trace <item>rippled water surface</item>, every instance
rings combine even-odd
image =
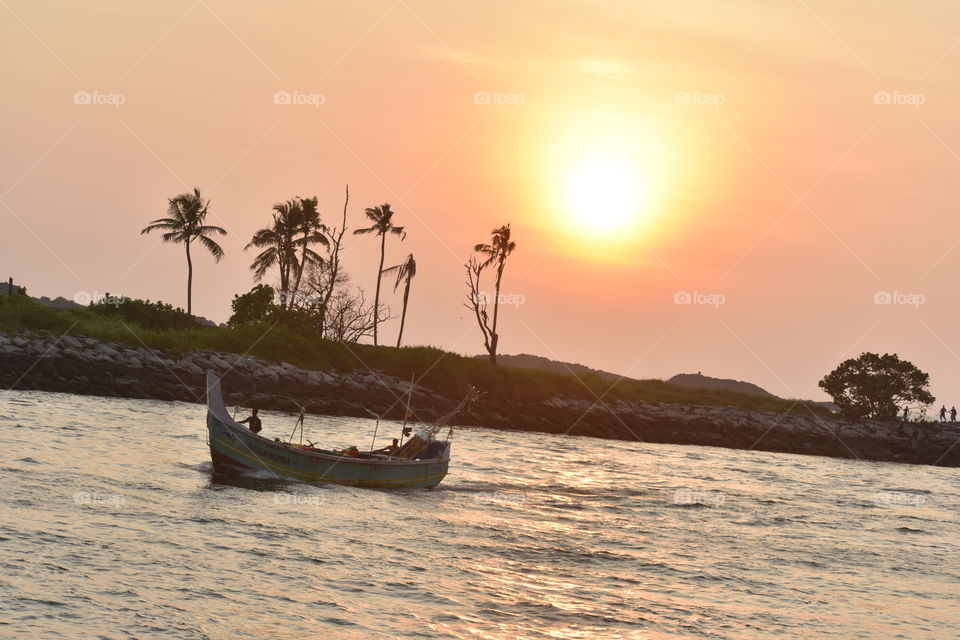
[[[960,627],[960,539],[958,470],[717,449],[644,444],[467,428],[455,431],[452,471],[438,489],[386,491],[277,482],[263,477],[223,478],[211,475],[202,407],[190,404],[95,398],[36,392],[5,392],[0,402],[0,637],[38,638],[585,638],[956,638]],[[325,446],[369,442],[372,421],[307,417],[307,437]],[[265,413],[265,434],[287,438],[295,420],[289,415]],[[389,435],[397,426],[390,422],[379,427]]]

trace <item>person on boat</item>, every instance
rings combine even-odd
[[[243,420],[239,421],[240,424],[248,424],[250,431],[256,434],[262,430],[262,424],[260,419],[258,416],[258,408],[252,408],[252,415]]]
[[[386,447],[372,451],[372,453],[380,454],[384,454],[390,456],[394,455],[400,450],[399,443],[399,439],[393,439],[392,444]]]
[[[381,452],[387,455],[391,456],[396,454],[400,450],[399,443],[399,439],[393,439],[392,444],[382,449]]]

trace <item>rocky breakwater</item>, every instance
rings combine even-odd
[[[541,430],[621,439],[665,443],[715,446],[737,449],[771,451],[877,461],[885,461],[958,467],[960,463],[960,423],[909,423],[876,421],[852,422],[837,417],[814,415],[800,407],[790,414],[725,406],[696,406],[618,401],[598,404],[586,400],[556,397],[543,402],[539,411]],[[509,428],[504,423],[494,425]]]
[[[402,419],[410,382],[365,369],[345,372],[305,370],[286,363],[271,362],[255,357],[196,350],[179,357],[165,351],[101,342],[88,337],[0,334],[0,386],[16,390],[40,390],[92,395],[173,400],[201,403],[205,401],[205,371],[210,369],[221,375],[227,405],[331,415],[369,417],[368,409],[387,418]],[[701,445],[960,467],[960,425],[907,425],[900,423],[857,423],[799,412],[790,414],[725,407],[615,401],[603,402],[558,396],[543,401],[513,402],[487,395],[458,420],[459,424],[650,442]],[[451,409],[460,398],[445,397],[421,385],[413,385],[412,402],[418,418],[429,421]]]
[[[205,402],[206,370],[212,370],[223,378],[224,401],[231,406],[256,407],[292,412],[369,417],[365,407],[389,417],[402,419],[410,383],[370,371],[336,373],[301,369],[290,364],[271,362],[257,357],[197,350],[178,357],[166,351],[102,342],[92,338],[67,336],[58,338],[47,334],[10,336],[0,333],[0,386],[16,390],[41,390],[116,397]],[[415,384],[412,398],[421,413],[429,417],[440,415],[456,403]]]

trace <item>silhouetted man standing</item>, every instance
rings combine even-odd
[[[260,432],[262,428],[261,420],[258,416],[258,409],[253,407],[252,411],[252,415],[247,418],[238,422],[241,424],[249,423],[249,428],[252,432],[256,434]]]

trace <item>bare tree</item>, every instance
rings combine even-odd
[[[327,242],[323,244],[328,252],[323,259],[310,264],[304,284],[305,294],[304,306],[312,308],[316,311],[316,321],[322,336],[333,341],[354,343],[363,338],[375,336],[376,325],[392,318],[389,308],[381,305],[376,316],[374,310],[376,305],[368,302],[364,289],[351,287],[349,274],[344,271],[341,260],[341,252],[347,229],[347,213],[349,201],[349,185],[347,185],[340,227],[324,227],[322,231]]]
[[[511,239],[510,224],[492,230],[491,242],[487,244],[482,243],[475,245],[474,250],[486,259],[481,262],[472,257],[467,264],[468,282],[471,292],[471,299],[466,306],[474,310],[478,323],[483,333],[485,346],[492,364],[496,364],[496,358],[499,336],[497,331],[502,277],[507,259],[516,248],[517,243]],[[496,268],[494,284],[493,315],[492,323],[488,321],[486,310],[487,299],[479,299],[483,295],[479,290],[480,277],[483,269],[494,264]]]
[[[324,297],[321,301],[324,306],[328,303],[333,291],[341,267],[340,258],[340,251],[342,247],[342,241],[347,229],[346,221],[349,198],[349,185],[345,186],[345,200],[343,210],[341,228],[326,229],[327,237],[329,241],[329,256],[327,262],[327,268],[330,282],[334,284],[324,292]]]
[[[480,289],[480,277],[485,265],[475,257],[471,257],[465,265],[469,292],[467,296],[467,301],[464,306],[473,312],[484,339],[484,346],[490,356],[495,364],[495,334],[491,328],[487,308],[487,296]]]
[[[342,271],[340,254],[342,247],[342,241],[347,229],[347,211],[349,200],[349,184],[345,189],[345,199],[343,210],[341,226],[332,228],[324,227],[323,232],[326,238],[327,257],[319,263],[314,264],[310,270],[306,284],[312,304],[308,305],[318,309],[321,332],[325,332],[327,323],[326,319],[334,293],[345,279]]]
[[[365,337],[372,337],[375,324],[374,306],[366,301],[365,294],[362,288],[351,289],[345,286],[337,286],[330,299],[326,314],[326,321],[325,338],[340,342],[355,343]],[[376,322],[382,322],[390,319],[389,311],[382,306]]]

